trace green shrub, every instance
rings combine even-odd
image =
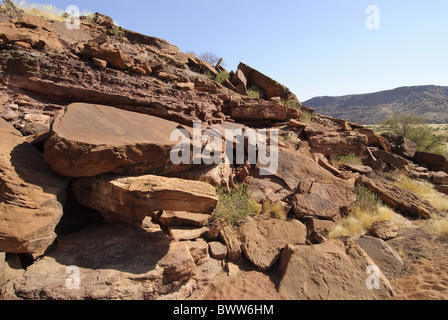
[[[121,38],[122,37],[125,35],[125,32],[116,28],[112,28],[114,29],[111,29],[111,32],[113,36]]]
[[[335,156],[331,158],[331,161],[334,166],[338,166],[346,164],[357,165],[361,165],[363,164],[362,161],[358,155],[352,154],[345,154],[347,155],[339,156]]]
[[[225,80],[229,79],[229,73],[225,71],[221,71],[215,78],[215,81],[221,84],[224,83]]]
[[[311,113],[307,111],[303,111],[302,115],[300,116],[300,120],[305,123],[309,123],[308,124],[312,122],[312,115]]]
[[[261,98],[261,94],[259,88],[258,88],[254,86],[253,86],[249,88],[248,89],[248,96],[252,98],[259,99]]]
[[[291,100],[282,100],[282,104],[283,104],[289,108],[293,108],[296,109],[301,110],[301,103],[297,101]]]
[[[425,124],[427,120],[411,113],[398,113],[381,123],[379,128],[381,132],[390,132],[407,138],[417,144],[418,148],[418,151],[446,155],[447,151],[446,145],[447,141],[447,137],[445,133],[440,133],[434,128]]]
[[[381,204],[381,201],[376,194],[373,193],[365,187],[359,184],[356,184],[355,189],[357,197],[357,201],[353,204],[351,208],[354,209],[354,208],[358,208],[362,210],[371,210]]]
[[[247,185],[239,185],[238,187],[232,188],[229,193],[226,189],[217,186],[217,191],[219,199],[217,206],[214,213],[214,216],[217,222],[221,224],[229,224],[235,227],[241,225],[248,216],[255,216],[261,213],[262,210],[262,206],[250,198],[250,194]]]
[[[203,71],[203,73],[207,78],[211,80],[215,80],[215,78],[213,74],[208,70],[204,70],[206,71]]]

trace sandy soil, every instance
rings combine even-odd
[[[391,240],[388,242],[402,257],[406,266],[402,274],[398,276],[394,279],[390,279],[396,293],[394,300],[448,300],[448,241],[437,240],[433,238],[425,232],[425,222],[420,223],[416,222],[413,227],[401,229],[399,238]]]

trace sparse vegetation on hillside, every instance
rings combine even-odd
[[[257,87],[253,86],[249,88],[248,89],[248,96],[252,98],[259,99],[261,98],[261,93],[259,89]]]
[[[65,12],[64,10],[60,9],[53,5],[48,4],[34,3],[24,0],[3,0],[1,6],[14,15],[23,14],[28,15],[37,16],[43,19],[51,21],[55,21],[66,22],[72,12]],[[93,15],[90,11],[85,10],[81,12],[77,12],[76,14],[85,23],[92,24]]]
[[[357,201],[351,206],[349,214],[329,232],[328,237],[331,238],[337,238],[343,236],[358,236],[366,233],[376,221],[389,220],[393,218],[393,211],[389,208],[383,205],[376,195],[371,192],[366,188],[360,185],[356,185]]]
[[[419,151],[445,155],[447,154],[447,150],[446,145],[448,137],[445,131],[441,133],[437,130],[430,126],[425,124],[427,122],[425,118],[409,113],[397,113],[380,124],[378,128],[380,132],[390,132],[407,138],[417,144]]]
[[[281,220],[286,220],[287,216],[287,213],[281,204],[277,202],[274,202],[270,200],[265,200],[262,205],[262,214],[274,218]]]
[[[233,226],[237,227],[249,216],[256,216],[262,212],[262,206],[250,198],[250,194],[247,185],[239,185],[239,186],[230,190],[230,192],[223,188],[217,186],[217,191],[219,199],[217,206],[214,213],[217,222],[221,224],[227,223]]]
[[[211,52],[204,52],[198,56],[198,58],[213,65],[214,66],[218,63],[221,58],[219,57],[215,54]]]
[[[221,71],[215,78],[215,81],[221,84],[223,84],[225,80],[229,79],[229,73],[225,71]]]
[[[300,120],[304,122],[305,123],[311,123],[312,121],[312,115],[311,113],[307,111],[303,111],[302,115],[300,116]]]
[[[444,212],[448,212],[448,197],[434,189],[434,187],[431,183],[424,181],[418,181],[410,178],[404,175],[396,175],[394,184],[397,186],[412,192],[429,202],[433,207],[439,210]]]
[[[340,166],[346,164],[357,165],[361,165],[363,164],[362,161],[359,156],[358,156],[354,154],[345,154],[347,155],[339,156],[335,156],[331,158],[331,161],[334,166]]]
[[[428,225],[427,228],[430,234],[436,237],[437,238],[448,240],[448,217],[433,217],[428,221]]]
[[[292,100],[282,100],[282,103],[289,108],[293,108],[296,109],[301,110],[301,106],[300,102]]]

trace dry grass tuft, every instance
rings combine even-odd
[[[60,9],[53,5],[45,4],[31,3],[25,0],[15,0],[14,3],[19,9],[23,10],[24,14],[29,15],[41,17],[43,20],[66,22],[67,18],[64,14],[66,14],[64,10]],[[79,15],[88,17],[93,15],[90,11],[79,12]]]
[[[448,217],[432,217],[428,222],[427,228],[429,233],[437,238],[448,240]]]
[[[397,186],[412,192],[428,202],[435,208],[443,212],[448,212],[448,197],[434,189],[434,187],[431,183],[424,181],[418,181],[410,178],[404,175],[398,175],[395,179],[394,184]]]
[[[343,236],[348,236],[353,237],[362,235],[368,232],[375,221],[389,220],[393,219],[394,214],[393,210],[383,205],[376,195],[372,193],[363,186],[357,185],[356,187],[357,197],[357,201],[351,206],[349,215],[344,218],[329,232],[328,237],[331,239]]]
[[[392,220],[394,215],[393,210],[385,206],[377,205],[369,210],[358,208],[353,209],[350,214],[346,217],[331,230],[327,236],[331,239],[338,238],[342,236],[347,236],[354,237],[362,235],[368,232],[373,224],[377,221],[388,220]]]
[[[281,204],[277,202],[274,202],[270,200],[265,200],[262,205],[262,213],[263,215],[267,215],[274,218],[285,221],[287,218],[287,213]]]
[[[331,162],[333,165],[333,166],[337,167],[341,166],[345,164],[357,165],[361,165],[363,164],[361,158],[358,156],[354,154],[345,154],[347,155],[339,156],[335,156],[331,158]]]

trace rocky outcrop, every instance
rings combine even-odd
[[[369,144],[367,136],[355,131],[348,131],[332,130],[327,127],[317,124],[309,125],[305,128],[304,133],[307,137],[311,148],[314,153],[320,153],[326,156],[334,156],[350,154],[361,154],[366,149]]]
[[[442,214],[417,196],[393,185],[390,172],[400,168],[406,174],[438,184],[439,190],[447,186],[446,158],[417,153],[413,159],[411,147],[399,148],[397,143],[357,124],[315,113],[314,108],[303,106],[287,88],[243,63],[222,84],[214,79],[226,72],[220,65],[223,59],[215,66],[179,49],[167,41],[117,27],[111,18],[97,13],[70,32],[64,23],[26,16],[10,19],[0,13],[0,92],[0,114],[10,124],[0,120],[0,299],[192,299],[236,292],[232,298],[272,297],[294,299],[389,299],[393,293],[384,275],[375,271],[374,262],[388,275],[401,272],[398,260],[377,237],[365,244],[364,237],[358,239],[360,246],[348,239],[329,240],[343,217],[350,216],[350,208],[356,199],[355,182],[364,185],[384,202],[404,215],[427,218]],[[268,150],[261,149],[262,141],[255,147],[258,160],[251,163],[247,154],[251,147],[248,136],[230,145],[221,137],[215,142],[246,153],[237,163],[193,165],[190,156],[184,164],[172,163],[173,147],[180,143],[170,139],[176,129],[185,129],[185,147],[191,147],[192,121],[201,121],[201,133],[208,130],[224,137],[227,129],[243,132],[258,128],[278,131],[267,138]],[[235,210],[249,207],[255,213],[240,212],[242,221],[226,226],[214,211],[219,201],[218,194],[224,198],[230,196]],[[374,223],[367,232],[385,240],[401,235],[398,222],[385,220]],[[357,154],[364,164],[333,165],[333,156]],[[207,158],[212,158],[210,139],[199,146]],[[241,184],[247,186],[249,194],[226,193]],[[261,99],[249,97],[247,88],[259,89]],[[259,269],[252,278],[241,272],[255,267]],[[265,150],[271,163],[265,166],[262,156]],[[412,164],[418,158],[427,168]],[[371,284],[380,284],[379,289],[371,290]],[[63,207],[66,192],[69,200]],[[217,286],[206,287],[216,280]]]
[[[429,203],[411,192],[396,186],[380,178],[373,179],[366,177],[358,177],[357,183],[361,184],[375,194],[386,204],[406,216],[418,219],[423,218],[429,218],[434,215],[439,216],[445,215],[436,209]]]
[[[429,169],[429,170],[434,171],[436,172],[441,171],[448,173],[448,164],[447,157],[442,155],[435,154],[423,152],[416,152],[414,159],[415,164],[423,165]]]
[[[149,116],[105,106],[76,103],[68,106],[65,112],[56,119],[52,127],[49,138],[45,145],[45,158],[54,171],[68,177],[89,177],[106,173],[131,174],[143,174],[152,173],[163,174],[184,171],[193,167],[189,164],[174,165],[170,159],[171,150],[178,142],[170,141],[171,134],[178,128],[180,124]]]
[[[103,300],[153,300],[163,295],[176,291],[179,286],[188,282],[197,272],[195,262],[187,245],[172,240],[160,232],[148,232],[144,230],[137,230],[121,225],[94,225],[82,231],[68,236],[60,237],[55,248],[47,255],[28,268],[23,276],[15,279],[2,288],[0,292],[1,299],[38,300],[84,300],[88,299]]]
[[[375,263],[382,271],[387,276],[391,275],[396,274],[402,270],[405,265],[402,259],[398,253],[384,241],[380,239],[373,237],[364,235],[364,236],[354,240],[372,259]]]
[[[84,205],[100,212],[107,221],[125,223],[140,226],[145,217],[164,210],[173,211],[184,211],[195,213],[211,214],[215,208],[218,200],[215,189],[207,183],[151,175],[139,176],[126,176],[105,175],[97,177],[86,178],[75,181],[73,185],[73,190],[79,202]]]
[[[397,135],[390,133],[386,133],[382,135],[382,136],[388,140],[391,145],[391,151],[396,154],[400,156],[405,158],[410,159],[414,158],[418,148],[417,144],[402,136]]]
[[[381,160],[393,168],[396,169],[402,168],[406,166],[409,162],[409,161],[402,157],[398,155],[382,150],[372,150],[372,153],[374,157]]]
[[[295,245],[301,245],[305,244],[307,233],[306,227],[300,222],[296,220],[289,221],[271,220],[253,220],[243,225],[239,231],[242,243],[242,248],[246,257],[260,270],[265,271],[271,269],[278,260],[282,249],[288,244]]]
[[[64,47],[55,31],[52,28],[49,22],[43,20],[35,16],[23,15],[8,21],[0,23],[0,36],[4,43],[23,48],[29,48],[44,49],[59,52],[64,51]]]
[[[369,279],[368,266],[376,266],[371,258],[353,241],[332,240],[323,244],[312,246],[287,246],[283,251],[280,262],[280,268],[282,276],[279,286],[279,291],[286,299],[293,300],[378,300],[387,299],[393,296],[393,290],[389,282],[380,271],[377,281],[379,285],[379,290],[372,290],[368,288],[367,283]]]
[[[55,228],[63,214],[63,206],[65,199],[65,190],[68,184],[68,180],[52,172],[37,149],[25,141],[21,134],[5,121],[0,118],[0,135],[2,139],[0,146],[0,251],[11,253],[28,253],[36,257],[43,254],[56,238]]]
[[[231,114],[232,118],[239,120],[246,120],[255,121],[260,120],[283,121],[287,118],[287,107],[279,102],[263,102],[261,101],[256,103],[249,103],[242,105],[236,106],[231,108]]]
[[[323,168],[311,158],[309,150],[306,146],[302,146],[299,150],[295,150],[284,148],[279,148],[278,169],[274,175],[265,177],[256,175],[249,181],[249,185],[253,193],[254,197],[267,198],[273,201],[281,201],[292,202],[292,206],[296,215],[300,218],[307,215],[316,216],[320,216],[329,219],[336,219],[340,218],[341,209],[349,207],[356,200],[353,181],[344,180],[336,177],[330,172]],[[257,168],[262,167],[258,163]]]
[[[340,208],[329,199],[324,198],[318,194],[314,193],[307,193],[305,194],[295,194],[292,200],[292,206],[296,216],[300,219],[306,216],[310,216],[322,219],[333,220],[339,220],[341,212]]]
[[[254,86],[262,90],[265,99],[268,100],[272,98],[277,97],[287,101],[289,100],[298,101],[297,97],[287,88],[276,81],[256,70],[243,63],[239,63],[238,70],[242,72],[244,76],[247,81],[247,88]]]

